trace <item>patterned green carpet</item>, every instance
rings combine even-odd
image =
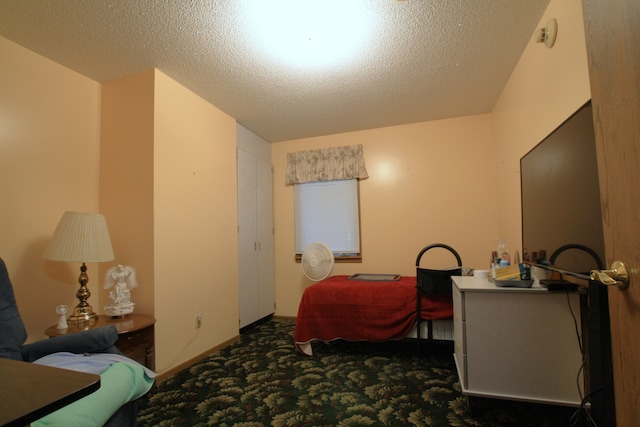
[[[160,383],[154,391],[140,401],[138,426],[226,426],[247,427],[270,426],[486,426],[568,426],[572,409],[499,400],[474,399],[474,412],[469,411],[466,397],[461,393],[450,345],[423,345],[423,355],[416,357],[416,343],[398,342],[377,344],[340,342],[328,345],[314,344],[314,357],[308,357],[296,351],[293,343],[294,321],[276,319],[268,321],[243,334],[239,341]]]

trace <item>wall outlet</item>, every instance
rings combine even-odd
[[[196,315],[195,324],[195,328],[198,329],[201,327],[203,316],[201,312],[198,312]]]

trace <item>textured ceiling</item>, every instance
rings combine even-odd
[[[341,0],[362,3],[365,7],[355,22],[370,22],[366,40],[355,53],[340,63],[305,65],[288,62],[269,54],[263,39],[252,32],[253,24],[245,11],[253,3],[280,0],[110,0],[1,0],[0,5],[0,35],[98,82],[104,82],[155,67],[233,117],[240,123],[270,142],[490,112],[526,45],[532,37],[550,0]],[[323,26],[334,29],[332,21]],[[352,40],[347,32],[342,40]]]

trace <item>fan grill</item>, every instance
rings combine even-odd
[[[332,251],[326,244],[319,242],[309,244],[302,254],[301,262],[303,271],[306,277],[313,281],[319,281],[329,276],[332,270],[334,263],[334,257]]]

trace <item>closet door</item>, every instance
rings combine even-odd
[[[257,290],[258,277],[257,256],[257,225],[256,221],[257,203],[257,180],[256,161],[254,156],[241,150],[237,150],[237,174],[238,196],[238,257],[239,303],[239,328],[244,327],[259,319],[259,294]]]
[[[275,309],[274,257],[273,209],[272,196],[272,167],[270,163],[260,158],[256,158],[257,184],[257,205],[256,210],[257,214],[256,221],[257,225],[258,253],[258,287],[259,309],[259,319],[263,318],[274,313]]]
[[[238,255],[239,269],[238,273],[239,285],[239,328],[245,327],[273,313],[275,301],[274,278],[272,191],[272,173],[270,163],[238,148],[237,153],[238,207]]]

